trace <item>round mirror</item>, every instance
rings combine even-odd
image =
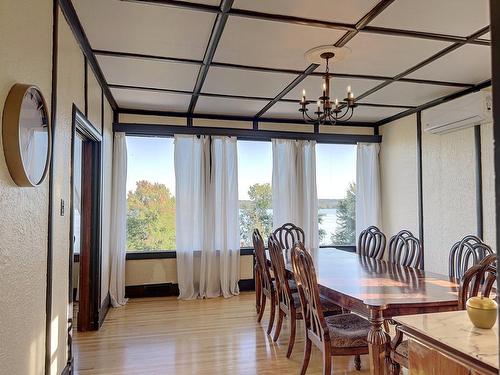
[[[3,116],[3,140],[4,152],[10,174],[18,186],[36,186],[42,183],[46,175],[50,159],[51,143],[51,130],[49,125],[48,110],[43,96],[38,88],[30,85],[16,84],[11,88],[5,104]]]

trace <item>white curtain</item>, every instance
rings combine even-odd
[[[316,141],[302,141],[278,139],[273,139],[273,166],[272,187],[273,209],[273,226],[277,228],[285,223],[290,222],[302,228],[305,233],[305,245],[310,248],[316,248],[319,244],[318,221],[318,204],[316,180],[316,162],[315,151]]]
[[[125,133],[115,133],[114,138],[112,192],[110,240],[110,257],[111,265],[110,284],[109,288],[112,306],[117,307],[125,305],[127,301],[125,297],[125,272],[126,250],[126,237],[127,203],[126,199],[127,161],[127,150]]]
[[[357,148],[356,186],[356,238],[358,238],[360,232],[373,224],[379,228],[381,224],[381,202],[380,181],[379,158],[379,152],[380,146],[376,143],[358,143]]]
[[[222,295],[226,298],[239,293],[238,285],[239,275],[239,231],[237,177],[237,151],[235,138],[219,137],[212,138],[201,136],[175,135],[176,213],[176,240],[178,281],[181,299],[210,298]]]

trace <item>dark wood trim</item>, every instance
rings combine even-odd
[[[356,25],[338,22],[331,22],[299,17],[266,13],[248,10],[234,8],[229,11],[229,15],[238,17],[249,18],[308,26],[330,29],[349,31],[356,31]],[[484,45],[489,45],[489,41],[476,38],[469,40],[460,36],[424,32],[409,30],[396,29],[377,27],[364,27],[359,31],[361,32],[400,36],[454,42]],[[165,5],[212,13],[220,13],[220,7],[184,1],[166,0],[122,0],[126,1],[146,4]]]
[[[50,375],[51,371],[52,356],[51,345],[52,332],[51,328],[52,324],[52,303],[53,297],[52,293],[53,277],[53,253],[54,249],[53,238],[53,223],[55,191],[54,176],[55,176],[54,167],[54,153],[52,152],[50,157],[49,166],[48,199],[48,212],[46,274],[45,319],[45,344],[44,367],[45,375]],[[52,145],[56,144],[57,97],[58,73],[58,34],[59,10],[57,0],[53,0],[52,7],[52,58],[51,85],[51,101],[50,122],[52,138]]]
[[[198,74],[191,99],[188,109],[188,113],[191,114],[194,112],[197,102],[199,94],[203,86],[218,45],[226,24],[228,18],[228,14],[233,4],[234,0],[221,0],[220,7],[219,6],[220,11],[217,15],[204,56],[203,61]]]
[[[84,54],[83,56],[84,66],[84,114],[87,118],[88,116],[88,104],[89,100],[88,93],[88,68],[87,59]]]
[[[247,116],[227,115],[207,114],[194,114],[190,116],[186,113],[180,112],[158,111],[131,109],[120,109],[117,114],[124,114],[147,115],[155,116],[178,117],[190,119],[210,119],[228,121],[242,121],[253,122],[257,120],[253,117]],[[277,118],[259,118],[258,123],[263,122],[287,124],[303,125],[303,122],[299,119]],[[339,121],[336,125],[340,126],[363,127],[372,128],[377,124],[370,122],[345,122]],[[115,120],[115,124],[120,122]]]
[[[479,91],[483,89],[491,86],[493,80],[487,80],[471,87],[460,91],[431,101],[412,109],[407,110],[395,115],[377,122],[376,125],[384,125],[399,119],[418,112],[450,101],[472,93]]]
[[[102,326],[110,308],[111,303],[110,300],[110,296],[109,292],[108,292],[105,298],[102,302],[100,306],[99,313],[99,327],[101,327]]]
[[[481,137],[481,129],[480,125],[476,125],[474,128],[475,160],[475,175],[476,179],[475,183],[476,195],[476,208],[477,236],[483,240],[484,235],[483,210],[483,195],[482,172]]]
[[[186,59],[156,55],[141,54],[128,52],[101,50],[93,50],[95,55],[126,58],[151,60],[200,65],[203,64],[201,60]],[[231,69],[235,69],[262,72],[278,73],[294,75],[299,75],[303,72],[295,69],[275,68],[256,66],[219,62],[212,62],[210,66]],[[399,81],[404,82],[438,85],[456,87],[470,87],[475,85],[470,83],[466,83],[442,81],[408,78],[399,78]],[[353,74],[337,72],[330,72],[330,75],[335,78],[344,78],[361,79],[385,81],[394,79],[392,77],[386,76],[359,74]],[[312,72],[310,76],[323,76],[322,72]]]
[[[418,234],[421,246],[421,256],[420,263],[421,269],[425,270],[425,252],[424,229],[424,216],[423,193],[423,185],[422,144],[422,126],[421,111],[416,113],[417,125],[416,129],[417,133],[416,136],[417,148],[417,156],[416,160],[417,164],[417,204],[418,212],[417,216],[418,222]]]
[[[116,101],[113,97],[102,72],[95,56],[91,49],[90,44],[83,28],[80,22],[71,0],[58,0],[61,9],[73,33],[75,38],[89,63],[94,73],[96,78],[104,92],[109,103],[114,110],[118,108]]]
[[[177,254],[175,250],[166,250],[162,251],[148,251],[126,252],[126,260],[135,260],[158,259],[175,259]],[[240,256],[253,255],[253,248],[240,248]]]
[[[118,123],[113,126],[114,132],[124,132],[128,135],[168,136],[177,134],[181,134],[231,136],[237,137],[238,139],[253,140],[265,140],[269,141],[273,138],[310,140],[314,140],[320,143],[353,144],[360,142],[365,142],[380,143],[382,138],[380,135],[333,134],[323,133],[284,132],[279,132],[275,131],[246,129],[207,127],[192,127],[168,125],[144,124],[128,124]]]
[[[61,371],[61,375],[71,375],[72,373],[72,367],[70,363],[67,363],[62,372]]]
[[[306,69],[291,82],[273,99],[258,112],[255,116],[256,119],[260,118],[264,113],[268,111],[271,107],[283,98],[287,94],[293,89],[315,70],[315,69],[319,67],[319,64],[310,64]]]
[[[103,91],[101,87],[101,133],[103,136],[104,132],[104,89]]]

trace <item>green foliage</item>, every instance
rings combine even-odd
[[[355,183],[351,182],[347,189],[345,198],[338,202],[337,213],[337,228],[335,233],[331,237],[332,243],[338,245],[350,245],[355,244],[356,240],[355,235],[355,210],[356,194]]]
[[[137,182],[135,191],[128,191],[127,201],[128,205],[127,224],[127,249],[133,251],[146,251],[169,250],[175,249],[175,215],[176,207],[175,198],[164,184],[154,183],[142,180]]]
[[[250,201],[247,201],[240,206],[240,230],[242,246],[252,246],[252,232],[256,227],[264,237],[272,231],[273,226],[272,217],[272,195],[271,184],[267,183],[261,184],[257,183],[249,187],[248,194]]]

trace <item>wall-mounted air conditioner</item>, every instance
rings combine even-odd
[[[491,91],[479,91],[437,106],[429,109],[422,112],[422,124],[425,131],[435,134],[443,134],[474,126],[492,122],[492,104]]]

